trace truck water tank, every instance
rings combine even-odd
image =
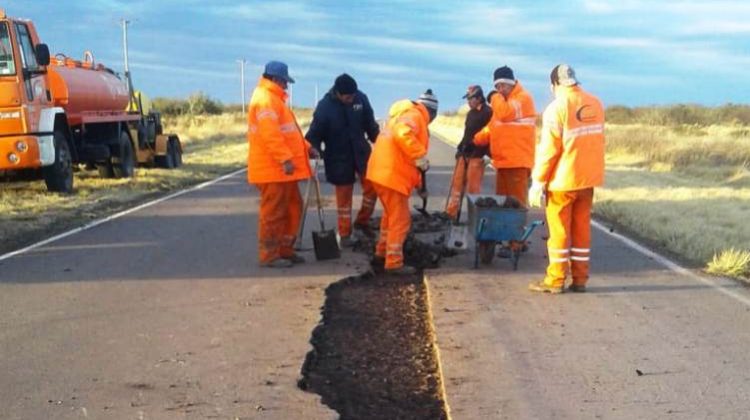
[[[54,58],[48,67],[48,77],[52,99],[55,105],[63,107],[67,114],[69,123],[73,125],[81,124],[83,112],[102,111],[123,112],[129,104],[129,97],[127,84],[112,72],[101,65],[94,65],[93,60],[81,62],[66,58]]]

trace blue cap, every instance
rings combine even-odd
[[[280,78],[285,80],[289,83],[295,83],[294,79],[290,77],[288,71],[288,67],[285,63],[277,61],[269,61],[265,67],[264,73],[268,75]]]

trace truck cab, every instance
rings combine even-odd
[[[125,79],[111,69],[95,61],[93,53],[86,51],[83,60],[76,60],[59,53],[51,59],[48,46],[41,42],[31,20],[11,18],[0,8],[0,174],[26,169],[40,169],[49,191],[68,193],[73,192],[73,165],[83,164],[88,168],[97,168],[102,177],[132,178],[135,165],[158,166],[171,169],[181,165],[182,147],[178,135],[162,133],[160,114],[148,108],[146,97],[134,90],[126,67]]]
[[[63,109],[54,106],[49,89],[46,74],[46,67],[50,62],[49,48],[40,42],[35,28],[32,22],[21,19],[14,19],[7,17],[4,10],[0,9],[0,171],[34,168],[45,168],[54,167],[57,160],[57,169],[68,170],[68,174],[60,173],[65,178],[49,189],[60,191],[72,188],[72,169],[70,163],[70,152],[66,145],[59,145],[56,149],[54,127],[56,114],[63,113]]]

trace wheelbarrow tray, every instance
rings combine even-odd
[[[475,240],[475,249],[474,268],[478,268],[481,253],[483,262],[489,263],[494,255],[495,243],[503,241],[510,241],[525,242],[536,227],[543,222],[535,221],[527,226],[528,208],[507,208],[499,206],[487,207],[477,206],[477,200],[484,198],[492,198],[501,206],[505,201],[505,196],[499,195],[480,195],[468,194],[467,199],[469,214],[468,228]],[[513,251],[512,264],[516,271],[521,251],[519,246]]]
[[[500,204],[505,203],[505,196],[499,195],[482,195],[468,194],[467,198],[469,217],[468,225],[469,231],[477,242],[484,241],[493,241],[497,242],[501,241],[520,240],[523,238],[527,221],[528,209],[524,208],[518,209],[514,208],[494,207],[481,207],[476,205],[476,200],[484,198],[492,198]]]

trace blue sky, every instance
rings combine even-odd
[[[750,1],[710,1],[703,2],[623,0],[609,2],[584,0],[556,1],[345,1],[99,0],[5,0],[2,5],[10,16],[32,18],[43,40],[55,51],[79,58],[85,48],[93,51],[97,60],[119,71],[122,67],[120,17],[134,20],[130,28],[130,59],[135,85],[151,96],[185,97],[198,90],[226,103],[240,103],[239,58],[247,59],[246,80],[248,96],[265,62],[271,59],[286,61],[298,83],[294,85],[294,105],[313,106],[316,83],[322,96],[337,75],[346,71],[357,79],[360,89],[368,94],[378,115],[383,115],[392,101],[415,96],[430,86],[441,100],[441,109],[454,109],[462,104],[461,96],[467,85],[477,83],[489,90],[494,69],[504,64],[514,68],[517,78],[531,91],[540,110],[549,102],[548,77],[551,68],[562,61],[573,65],[584,87],[599,95],[606,104],[643,105],[682,102],[711,105],[750,102]]]

